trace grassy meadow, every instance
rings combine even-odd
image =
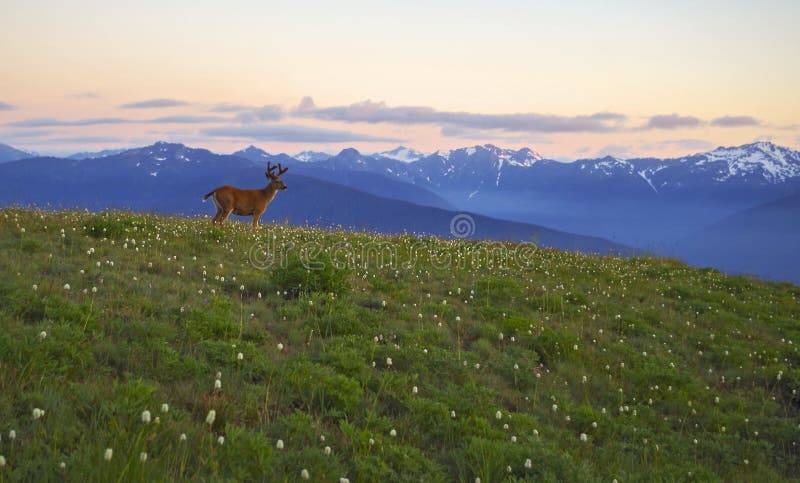
[[[0,481],[152,481],[185,479],[216,481],[555,481],[795,481],[800,473],[800,287],[727,276],[710,269],[695,269],[670,259],[597,257],[514,244],[379,235],[278,225],[261,226],[255,233],[243,222],[213,228],[206,220],[123,213],[2,209],[0,221]]]

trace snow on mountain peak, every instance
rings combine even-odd
[[[312,151],[308,150],[295,154],[294,158],[304,162],[317,162],[326,160],[332,157],[332,155],[324,152]]]
[[[779,182],[788,178],[800,176],[800,153],[783,147],[777,146],[770,142],[762,141],[736,147],[719,147],[712,151],[701,155],[702,159],[695,165],[720,165],[716,179],[718,181],[723,181],[736,177],[741,177],[760,173],[767,182]]]
[[[402,146],[398,146],[397,148],[387,151],[376,153],[373,155],[404,162],[413,162],[425,157],[425,154],[416,150]]]

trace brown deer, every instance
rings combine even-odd
[[[251,189],[245,190],[230,186],[222,186],[215,189],[204,196],[203,201],[211,197],[216,205],[217,211],[211,221],[215,225],[218,221],[221,226],[231,213],[241,216],[252,216],[252,223],[253,229],[257,229],[259,217],[265,212],[268,205],[274,198],[279,190],[284,190],[288,188],[280,178],[289,168],[283,168],[279,162],[277,166],[272,166],[268,161],[265,175],[271,181],[262,189]],[[278,174],[273,173],[277,168]]]

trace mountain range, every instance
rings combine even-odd
[[[325,183],[328,203],[304,205],[307,200],[290,199],[295,211],[283,212],[279,201],[267,212],[291,217],[293,221],[324,222],[392,231],[401,230],[448,234],[432,230],[433,207],[450,214],[460,210],[485,216],[485,224],[507,220],[539,230],[544,226],[563,232],[608,239],[616,250],[622,245],[735,271],[800,282],[800,260],[788,250],[786,260],[743,265],[735,261],[753,256],[756,248],[770,257],[770,246],[785,246],[777,237],[782,227],[795,224],[796,211],[784,210],[768,217],[778,230],[768,230],[755,220],[769,211],[770,202],[800,194],[800,152],[766,142],[758,142],[736,147],[720,147],[711,151],[673,159],[605,157],[564,162],[547,159],[531,149],[508,150],[489,144],[427,154],[403,147],[367,155],[349,147],[334,155],[308,150],[295,155],[271,154],[254,146],[224,156],[176,144],[158,143],[153,146],[121,152],[82,153],[68,162],[82,161],[78,166],[51,157],[49,163],[70,168],[61,174],[71,187],[79,176],[103,183],[85,172],[102,168],[103,178],[110,180],[134,167],[151,178],[186,184],[180,177],[198,181],[190,188],[202,190],[199,182],[256,185],[267,161],[291,167],[289,179],[302,177],[302,187]],[[367,215],[376,208],[377,199],[432,208],[405,220],[406,224]],[[12,185],[0,202],[66,203],[70,201],[52,192],[37,198],[34,193],[15,192]],[[104,205],[157,208],[129,192],[129,198],[113,198],[114,193],[106,193],[91,203],[96,210]],[[3,166],[1,186],[30,168],[37,162],[36,158]],[[186,204],[169,207],[168,212],[200,213],[187,191]],[[749,233],[762,233],[758,244],[736,245],[735,240],[745,239]],[[715,223],[723,223],[712,231],[726,234],[712,244],[710,231]],[[495,239],[501,234],[493,228],[476,235]],[[312,200],[322,200],[321,191],[308,194]],[[382,205],[383,209],[398,213],[398,206]],[[347,207],[339,213],[325,211],[332,207]],[[25,178],[35,184],[42,175]],[[764,204],[766,211],[748,212]],[[352,205],[348,197],[367,204]],[[161,185],[151,180],[142,186]],[[529,239],[518,233],[513,239]],[[297,192],[289,189],[286,198]],[[371,202],[358,197],[369,195]],[[89,167],[92,160],[102,163]],[[82,198],[81,207],[90,201]]]
[[[107,156],[78,159],[42,157],[0,164],[0,205],[22,204],[56,208],[86,208],[91,210],[122,209],[195,215],[214,214],[213,204],[200,202],[202,195],[219,185],[233,185],[248,188],[259,188],[266,184],[263,166],[239,156],[215,154],[207,150],[160,142],[153,145]],[[262,218],[263,222],[278,221],[327,227],[373,230],[388,233],[408,233],[451,237],[451,221],[459,212],[378,196],[340,184],[302,175],[297,164],[293,164],[284,179],[289,188],[278,195]],[[596,237],[576,235],[531,224],[503,220],[472,214],[472,238],[526,241],[535,240],[540,246],[603,254],[627,254],[632,252],[630,248]],[[387,187],[397,182],[387,178]],[[412,186],[410,192],[420,189]]]

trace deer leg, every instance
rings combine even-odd
[[[253,214],[252,225],[253,230],[256,230],[258,226],[259,219],[260,217],[263,212],[261,213],[255,213]]]
[[[220,225],[223,225],[224,223],[228,218],[232,212],[233,210],[233,208],[229,208],[231,209],[226,210],[221,214],[220,219]]]
[[[211,220],[211,224],[214,225],[216,224],[222,212],[222,210],[218,208],[215,214],[212,218]]]

